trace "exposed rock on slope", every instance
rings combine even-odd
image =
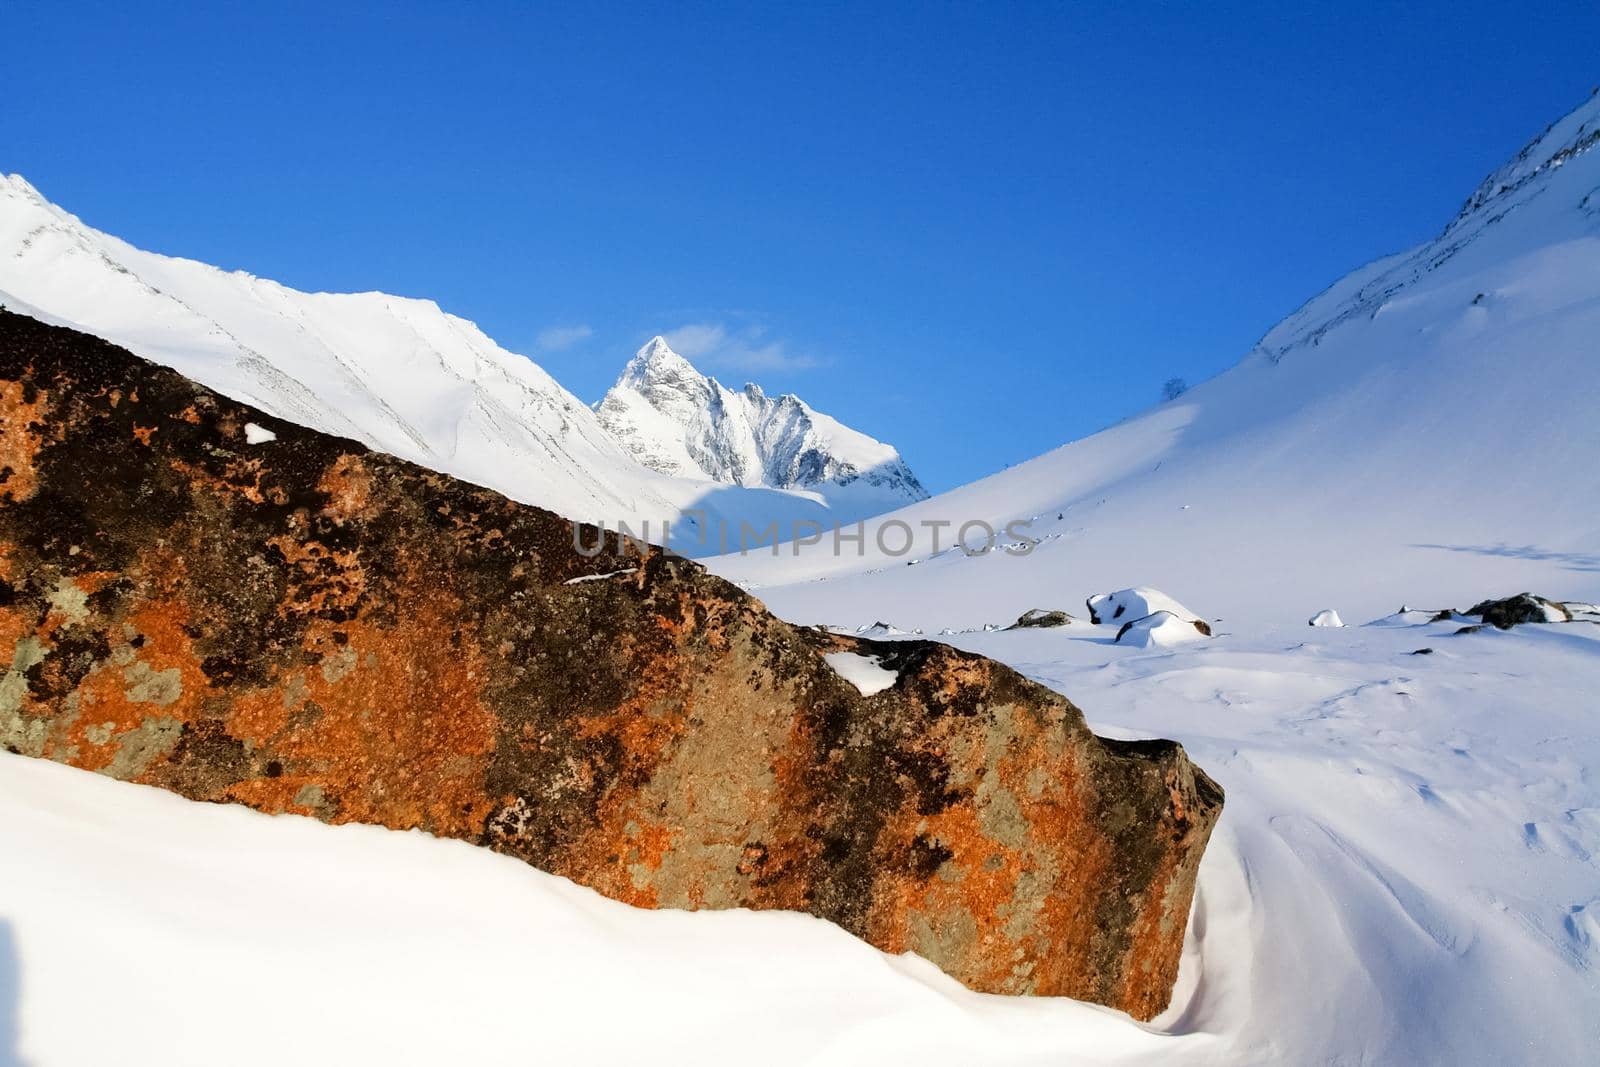
[[[835,520],[847,521],[893,510],[928,496],[895,449],[812,409],[792,393],[770,398],[752,383],[737,392],[700,373],[659,336],[641,348],[595,410],[600,422],[641,464],[667,475],[708,479],[733,485],[816,491],[827,501]]]
[[[1064,611],[1053,609],[1036,609],[1025,611],[1009,629],[1034,628],[1051,628],[1069,625],[1072,621],[1072,616]]]
[[[1566,622],[1572,620],[1572,613],[1563,605],[1540,596],[1525,592],[1508,598],[1485,600],[1468,609],[1464,614],[1471,616],[1480,616],[1483,623],[1504,630],[1520,624]]]
[[[486,845],[640,906],[787,908],[825,917],[890,952],[914,950],[981,991],[1074,995],[1152,1017],[1170,998],[1199,859],[1222,804],[1221,791],[1171,742],[1097,739],[1072,703],[993,662],[928,641],[875,642],[795,628],[696,564],[659,554],[629,559],[609,536],[592,559],[573,550],[573,527],[555,516],[343,440],[285,424],[85,335],[0,312],[0,655],[11,654],[0,688],[0,742],[10,749],[207,800],[430,832]],[[835,652],[864,653],[896,678],[869,697],[822,659]]]

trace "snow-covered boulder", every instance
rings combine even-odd
[[[1211,634],[1203,620],[1183,619],[1171,612],[1162,610],[1128,622],[1119,631],[1116,639],[1117,643],[1138,647],[1168,647],[1206,638]]]
[[[1323,609],[1307,620],[1309,625],[1315,627],[1326,627],[1341,628],[1345,625],[1337,611],[1333,609]]]
[[[1068,625],[1072,622],[1072,616],[1064,611],[1052,609],[1043,609],[1035,608],[1023,613],[1009,629],[1058,627]]]
[[[1520,624],[1568,622],[1572,620],[1572,613],[1561,604],[1540,596],[1525,592],[1515,596],[1497,600],[1485,600],[1468,609],[1464,614],[1482,617],[1483,623],[1504,630]]]
[[[1200,617],[1163,592],[1149,587],[1135,587],[1092,596],[1085,600],[1092,622],[1096,624],[1127,621],[1144,617],[1164,610],[1186,621],[1197,621]]]
[[[1128,632],[1128,623],[1144,621],[1159,614],[1165,614],[1186,624],[1200,636],[1210,637],[1212,632],[1207,622],[1165,593],[1149,587],[1134,587],[1107,594],[1099,594],[1089,597],[1086,602],[1093,624],[1124,622],[1117,639],[1121,641],[1124,633]],[[1152,627],[1161,625],[1158,620],[1151,623]]]

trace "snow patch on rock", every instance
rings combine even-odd
[[[864,695],[870,696],[893,686],[898,679],[898,672],[884,668],[878,658],[851,652],[837,652],[824,655],[824,660],[839,676],[853,685]]]

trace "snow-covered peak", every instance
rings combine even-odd
[[[355,440],[573,518],[639,526],[675,520],[675,534],[694,540],[696,523],[680,521],[684,509],[704,510],[711,521],[825,521],[830,513],[814,494],[728,490],[692,470],[676,479],[640,465],[601,427],[593,411],[529,359],[500,347],[472,323],[443,311],[434,301],[377,293],[305,293],[251,274],[147,252],[89,226],[48,200],[19,175],[0,175],[0,306],[108,339],[214,389],[292,422]],[[675,382],[701,401],[709,385],[659,337],[631,365],[654,395],[669,396]]]
[[[893,510],[927,496],[895,449],[814,410],[793,394],[770,397],[753,382],[736,392],[700,372],[658,335],[639,350],[595,410],[601,424],[640,464],[672,476],[702,478],[733,485],[814,492],[828,505],[831,518],[845,521]]]
[[[702,387],[706,380],[689,361],[672,350],[665,338],[657,335],[644,345],[626,365],[618,383],[642,390],[654,387],[698,389]]]

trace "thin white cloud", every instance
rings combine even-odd
[[[784,341],[766,338],[764,326],[754,325],[733,328],[719,322],[686,324],[663,335],[675,351],[703,369],[725,368],[748,372],[805,370],[821,365],[821,361],[813,356],[791,351]]]
[[[562,350],[589,338],[593,335],[593,330],[588,324],[575,324],[577,325],[556,326],[545,329],[537,335],[536,342],[540,350],[553,352]]]

